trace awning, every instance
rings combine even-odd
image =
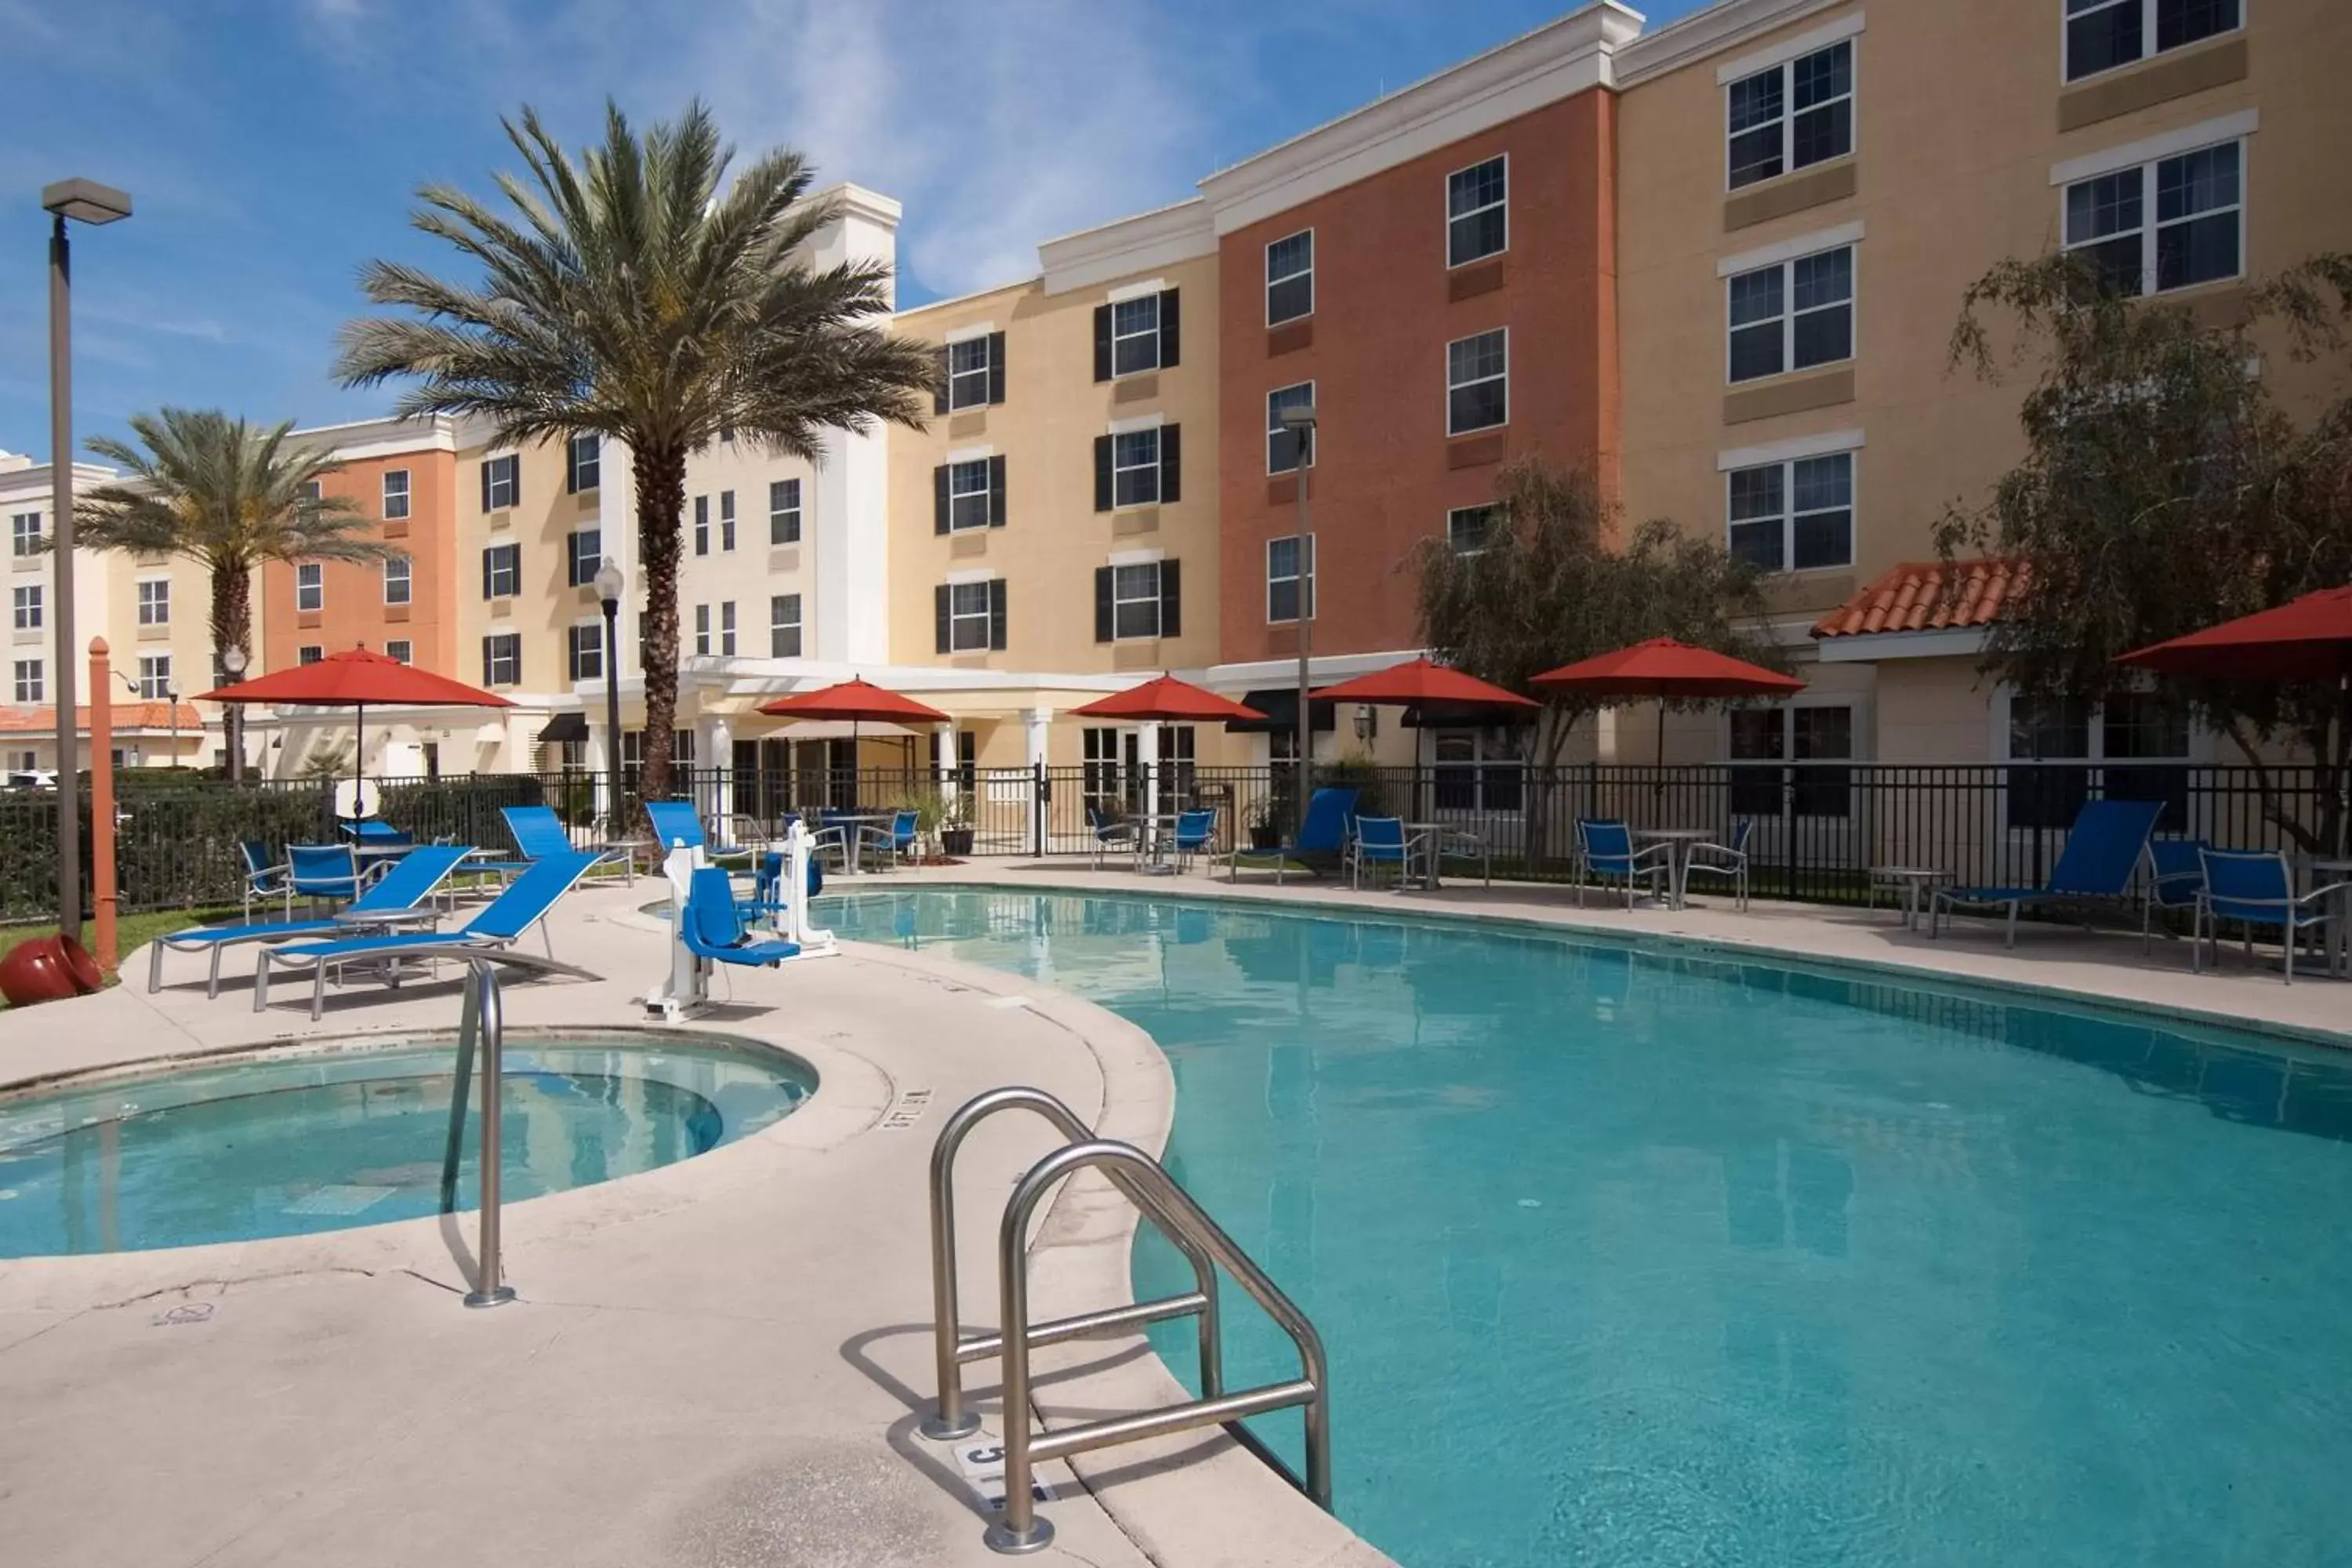
[[[589,725],[583,710],[568,710],[556,713],[538,733],[537,740],[540,743],[584,742],[589,739]]]
[[[1297,693],[1295,688],[1251,689],[1244,698],[1244,705],[1266,716],[1263,720],[1228,721],[1225,727],[1229,733],[1267,733],[1293,731],[1297,730]],[[1310,703],[1310,718],[1313,730],[1320,733],[1336,730],[1335,704],[1317,700]]]

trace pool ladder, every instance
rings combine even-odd
[[[1003,1360],[1003,1516],[985,1531],[985,1543],[999,1552],[1024,1553],[1044,1548],[1053,1538],[1053,1525],[1035,1514],[1033,1487],[1035,1464],[1113,1446],[1216,1425],[1328,1511],[1331,1506],[1327,1365],[1320,1336],[1306,1316],[1151,1156],[1126,1142],[1097,1138],[1061,1100],[1038,1088],[1009,1087],[983,1092],[952,1113],[935,1142],[930,1163],[930,1216],[939,1398],[937,1414],[920,1425],[924,1437],[950,1442],[976,1433],[980,1418],[964,1403],[961,1365],[994,1355]],[[1181,1252],[1194,1273],[1194,1289],[1176,1295],[1035,1324],[1029,1321],[1026,1237],[1033,1214],[1058,1183],[1087,1168],[1097,1170]],[[1202,1398],[1160,1408],[1033,1434],[1029,1417],[1032,1350],[1185,1318],[1195,1320]],[[954,1232],[953,1164],[961,1144],[980,1121],[1006,1110],[1026,1110],[1046,1121],[1067,1142],[1033,1165],[1015,1186],[999,1225],[1000,1331],[966,1337],[960,1322]],[[1237,1392],[1224,1389],[1216,1271],[1221,1265],[1292,1340],[1300,1358],[1301,1376]],[[1303,1479],[1244,1426],[1243,1417],[1301,1406],[1305,1424],[1306,1473]]]
[[[467,960],[457,1048],[457,1060],[440,1191],[440,1212],[454,1213],[470,1079],[478,1057],[480,1111],[478,1166],[479,1194],[475,1286],[462,1300],[470,1309],[495,1306],[515,1300],[515,1291],[503,1282],[500,1231],[503,1008],[498,973],[487,960]]]

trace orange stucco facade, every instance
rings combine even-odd
[[[423,449],[346,461],[322,482],[325,494],[349,499],[372,523],[369,533],[408,558],[407,601],[398,602],[397,576],[380,563],[320,562],[320,604],[317,610],[302,608],[295,564],[271,561],[260,574],[261,668],[276,669],[298,663],[306,646],[331,653],[362,644],[378,652],[404,640],[414,663],[439,673],[469,679],[457,664],[457,592],[454,564],[456,458],[448,450]],[[386,474],[407,474],[407,516],[386,518]]]

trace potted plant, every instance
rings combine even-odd
[[[1255,804],[1249,814],[1247,827],[1251,847],[1259,853],[1273,850],[1282,843],[1282,801],[1270,792]]]
[[[939,835],[942,854],[950,858],[964,858],[972,855],[975,837],[970,819],[970,795],[960,792],[943,799],[943,811]]]

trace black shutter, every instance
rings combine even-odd
[[[1106,303],[1094,310],[1094,380],[1098,383],[1112,379],[1112,308]]]
[[[1159,432],[1160,463],[1160,502],[1171,505],[1181,500],[1181,426],[1172,424],[1161,426]]]
[[[1005,401],[1006,352],[1006,335],[1002,331],[990,334],[989,345],[988,402],[992,405],[1001,405]]]
[[[1006,584],[1003,578],[991,579],[989,585],[990,607],[990,648],[994,651],[1005,650],[1006,645]]]
[[[1168,289],[1159,295],[1159,368],[1163,370],[1176,367],[1180,363],[1180,344],[1179,290]]]
[[[482,511],[490,511],[491,486],[491,465],[488,458],[478,464]]]
[[[485,600],[492,598],[492,565],[494,547],[482,551],[482,595]]]
[[[1095,639],[1098,644],[1115,641],[1114,569],[1106,565],[1095,571]]]
[[[945,534],[950,531],[950,468],[948,465],[940,465],[934,468],[935,514],[935,534]]]
[[[1113,437],[1107,435],[1096,437],[1094,445],[1094,510],[1100,512],[1112,510],[1114,499],[1113,487]]]
[[[486,636],[482,640],[482,684],[487,687],[492,684],[491,665],[493,638]]]
[[[1180,636],[1181,631],[1181,563],[1174,560],[1163,560],[1159,565],[1160,602],[1160,637],[1171,637]]]
[[[951,652],[950,600],[950,588],[944,584],[935,588],[935,625],[936,652],[943,655]]]
[[[989,526],[992,528],[1004,527],[1006,522],[1005,458],[1002,454],[989,458]]]
[[[566,494],[578,494],[578,479],[579,476],[578,449],[575,439],[566,438]]]
[[[937,349],[934,353],[936,380],[935,384],[934,414],[944,415],[950,411],[950,349],[943,345]]]

